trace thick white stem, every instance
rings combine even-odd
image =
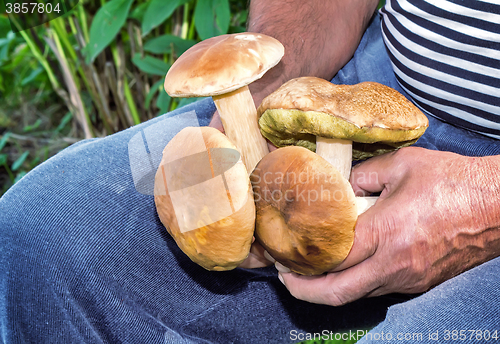
[[[212,97],[217,108],[227,137],[235,144],[242,156],[242,160],[246,167],[249,173],[251,173],[259,161],[269,152],[266,140],[261,135],[258,123],[257,113],[253,99],[247,86],[245,86],[237,90],[226,94]]]
[[[358,212],[358,216],[363,213],[367,210],[372,206],[373,206],[378,199],[378,197],[374,196],[370,196],[366,197],[356,197],[356,204]]]
[[[330,139],[318,137],[316,139],[316,153],[332,164],[347,180],[349,180],[352,163],[352,141],[337,139]],[[378,198],[379,197],[368,196],[370,197],[355,197],[358,215],[362,214],[372,206],[374,205]]]
[[[318,137],[316,137],[316,153],[332,164],[342,175],[345,179],[349,180],[352,163],[352,141],[340,139],[333,139]]]

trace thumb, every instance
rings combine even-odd
[[[295,298],[314,303],[336,306],[340,306],[369,295],[377,288],[378,284],[374,269],[370,260],[367,260],[349,269],[338,272],[332,272],[327,274],[316,276],[304,276],[293,273],[286,273],[280,272],[278,276],[289,291]]]

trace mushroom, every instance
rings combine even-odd
[[[253,237],[255,222],[255,206],[247,169],[242,162],[239,153],[226,136],[216,129],[208,127],[188,127],[180,131],[165,147],[160,165],[155,175],[154,198],[159,218],[182,251],[193,261],[206,269],[219,271],[234,269],[248,256]]]
[[[374,82],[364,82],[354,85],[336,85],[323,79],[312,77],[302,77],[290,80],[263,100],[258,109],[259,123],[262,134],[276,146],[300,145],[316,152],[335,166],[345,178],[349,180],[352,159],[359,160],[378,155],[412,144],[423,134],[428,126],[428,119],[416,106],[395,90],[387,86]]]
[[[255,105],[247,85],[258,79],[279,62],[284,54],[284,46],[274,38],[261,34],[247,32],[217,36],[203,41],[193,46],[180,56],[168,71],[165,80],[165,90],[171,97],[189,97],[212,96],[218,110],[226,134],[239,150],[242,155],[243,161],[248,171],[252,171],[260,159],[269,152],[266,141],[260,133],[257,121],[257,115]]]
[[[397,91],[377,83],[369,82],[351,86],[337,86],[319,78],[306,77],[290,80],[262,101],[258,111],[260,118],[259,123],[263,135],[277,146],[293,146],[278,149],[262,159],[251,176],[257,210],[255,237],[272,257],[292,271],[306,275],[317,275],[332,270],[348,256],[354,240],[354,229],[358,215],[364,212],[376,202],[377,197],[356,197],[348,181],[350,174],[352,154],[357,159],[365,158],[412,144],[421,136],[428,126],[428,120],[420,111]]]
[[[292,146],[278,149],[265,156],[253,171],[251,178],[257,212],[255,234],[256,239],[274,259],[294,272],[305,275],[319,275],[336,267],[347,257],[354,242],[354,229],[359,212],[363,212],[368,205],[365,198],[355,197],[354,192],[348,181],[329,162],[304,147]]]

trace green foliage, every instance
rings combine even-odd
[[[62,17],[29,30],[13,33],[8,18],[0,14],[0,115],[0,195],[34,167],[70,144],[84,138],[108,135],[196,100],[170,98],[163,89],[164,76],[176,58],[199,41],[216,35],[244,31],[247,15],[247,0],[81,0],[69,13]]]
[[[155,28],[161,24],[172,15],[175,10],[179,5],[181,1],[179,0],[151,0],[145,12],[144,17],[142,21],[142,32],[143,36],[148,34],[151,30]]]
[[[199,35],[202,40],[215,36],[228,33],[230,18],[229,0],[198,0],[194,15],[195,26]]]
[[[141,56],[138,52],[132,59],[132,62],[142,71],[149,74],[156,75],[164,76],[168,71],[170,67],[170,64],[163,61],[157,58],[150,56],[144,56],[142,59]]]
[[[179,56],[192,46],[197,43],[197,41],[188,39],[183,39],[179,37],[170,34],[166,34],[151,39],[146,42],[144,46],[144,50],[151,53],[158,54],[174,54],[175,56]]]
[[[123,26],[127,18],[133,0],[111,0],[99,9],[92,22],[90,33],[90,40],[85,48],[86,58],[86,62],[93,61],[115,38]]]

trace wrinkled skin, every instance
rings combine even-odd
[[[354,244],[349,256],[335,271],[322,276],[308,277],[290,273],[280,273],[280,278],[294,297],[307,301],[337,306],[365,297],[376,296],[395,292],[402,293],[416,293],[423,292],[473,267],[500,255],[500,183],[497,177],[500,166],[499,157],[471,158],[445,152],[437,152],[419,148],[410,147],[363,162],[353,169],[350,180],[357,195],[375,192],[382,192],[376,204],[358,218]]]

